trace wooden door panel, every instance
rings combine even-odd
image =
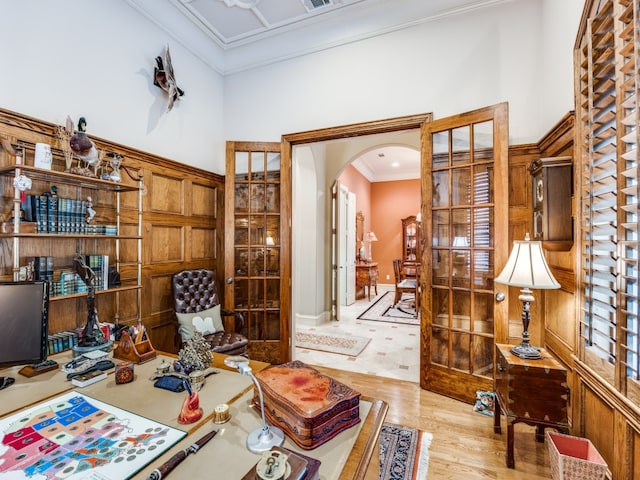
[[[281,214],[282,185],[280,143],[236,142],[227,142],[225,193],[225,308],[239,312],[245,317],[245,334],[249,340],[248,353],[252,359],[277,364],[287,361],[288,343],[288,308],[289,288],[287,275],[283,276],[283,258],[289,258],[287,232]]]
[[[508,153],[507,104],[502,104],[426,123],[423,129],[422,212],[425,247],[422,257],[421,285],[423,310],[422,315],[421,387],[468,402],[474,402],[476,390],[491,390],[494,343],[504,335],[507,303],[495,303],[493,279],[506,260],[509,248],[507,235],[508,193]]]

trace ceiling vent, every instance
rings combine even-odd
[[[308,12],[310,12],[320,8],[333,5],[333,1],[331,0],[302,0],[304,5]]]

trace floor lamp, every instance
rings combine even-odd
[[[528,328],[530,321],[530,304],[535,300],[530,289],[559,289],[560,285],[553,276],[546,262],[540,241],[531,241],[527,232],[524,241],[515,241],[507,263],[501,273],[495,278],[494,282],[521,288],[519,299],[523,305],[522,317],[523,327],[522,342],[511,349],[511,353],[521,358],[530,359],[542,359],[539,349],[530,344]]]

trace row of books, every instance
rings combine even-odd
[[[52,355],[72,348],[78,344],[83,332],[84,327],[80,327],[72,330],[48,335],[48,355]],[[100,323],[100,328],[104,337],[113,341],[113,333],[115,329],[115,325],[107,322],[105,323]]]
[[[53,266],[54,262],[52,256],[34,256],[26,258],[26,280],[53,280]]]
[[[48,335],[48,354],[51,355],[70,349],[74,346],[78,345],[79,339],[82,332],[82,328],[71,331],[67,331]]]
[[[26,280],[43,280],[51,282],[51,295],[55,296],[68,295],[87,292],[87,286],[82,277],[74,270],[69,268],[60,270],[59,277],[54,279],[54,270],[53,257],[47,256],[27,257],[26,274]],[[103,290],[108,288],[109,268],[109,255],[86,254],[83,255],[85,263],[92,269],[95,275],[94,282],[94,288],[97,290]]]
[[[115,225],[106,225],[90,224],[86,222],[87,212],[86,202],[82,200],[60,197],[47,192],[41,195],[25,195],[21,204],[24,214],[23,221],[36,223],[36,233],[72,234],[117,235],[117,229]]]

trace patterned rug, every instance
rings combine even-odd
[[[429,458],[429,449],[432,438],[432,434],[408,427],[384,422],[380,436],[380,480],[423,480],[427,478]]]
[[[376,302],[356,318],[364,320],[381,321],[395,323],[399,323],[415,325],[419,325],[419,320],[416,313],[413,296],[404,296],[395,308],[393,304],[395,292],[388,291],[383,294]]]
[[[351,356],[358,356],[372,339],[354,335],[334,334],[318,334],[306,331],[296,330],[296,348],[315,350]]]

